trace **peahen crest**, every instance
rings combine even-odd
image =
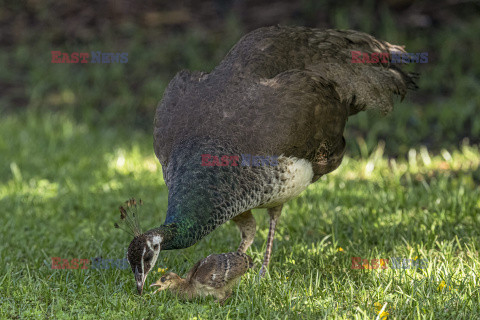
[[[122,227],[117,223],[114,224],[114,227],[122,230],[135,237],[136,237],[142,234],[140,224],[138,218],[138,207],[144,204],[140,198],[138,202],[133,197],[125,202],[125,206],[119,206],[120,216],[120,220],[127,227]]]

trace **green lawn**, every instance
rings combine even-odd
[[[216,28],[196,23],[171,27],[145,24],[144,15],[151,11],[147,5],[130,3],[132,14],[115,19],[108,1],[87,5],[50,0],[19,2],[0,10],[0,184],[0,319],[297,319],[375,319],[380,305],[391,319],[476,319],[480,313],[480,240],[480,61],[479,20],[474,2],[462,1],[430,7],[428,1],[407,11],[391,11],[382,2],[368,1],[362,7],[328,1],[302,1],[302,13],[287,10],[290,17],[279,24],[311,25],[319,16],[329,18],[318,22],[318,26],[358,29],[395,44],[404,44],[409,52],[429,52],[429,63],[405,66],[410,71],[420,72],[419,91],[410,93],[387,118],[365,111],[347,121],[347,154],[340,168],[308,188],[300,197],[286,204],[277,229],[270,272],[265,279],[257,280],[267,237],[268,219],[265,211],[256,211],[258,236],[248,252],[257,266],[245,275],[229,301],[222,308],[211,298],[184,303],[168,293],[152,295],[149,287],[162,273],[150,274],[143,297],[137,295],[131,270],[52,270],[52,256],[67,259],[122,259],[132,238],[112,225],[119,220],[118,206],[129,197],[143,198],[145,204],[140,213],[143,230],[160,225],[165,217],[168,193],[153,148],[152,126],[154,110],[167,84],[180,69],[211,71],[238,39],[253,27],[233,14]],[[156,266],[183,275],[196,261],[210,254],[236,250],[241,237],[234,224],[229,222],[191,248],[162,254]],[[129,63],[105,65],[51,64],[51,50],[66,52],[129,52]],[[427,259],[427,269],[352,270],[352,257],[371,259]],[[425,11],[432,23],[427,26],[409,23],[422,17]],[[161,2],[153,13],[163,12]]]
[[[142,131],[128,132],[115,127],[101,129],[76,122],[66,115],[28,111],[4,116],[0,120],[0,235],[0,318],[29,319],[109,318],[114,319],[226,319],[326,318],[374,319],[376,315],[374,303],[386,304],[389,319],[469,319],[480,313],[479,266],[480,210],[480,149],[466,144],[454,151],[441,150],[434,156],[424,148],[411,149],[406,158],[391,160],[384,156],[382,143],[359,158],[346,157],[340,168],[310,187],[298,198],[286,204],[277,232],[269,276],[259,281],[257,277],[265,245],[268,221],[265,211],[257,210],[258,233],[249,252],[257,266],[245,275],[231,299],[222,308],[211,298],[189,302],[181,302],[168,293],[152,295],[149,287],[143,296],[137,296],[131,270],[51,270],[51,257],[74,258],[123,258],[130,240],[130,236],[112,227],[119,217],[117,208],[121,202],[133,196],[144,200],[140,218],[144,229],[163,223],[167,206],[167,189],[162,179],[161,168],[153,153],[151,134]],[[191,248],[172,252],[163,252],[156,265],[183,275],[198,260],[210,254],[236,250],[240,237],[233,223],[227,223]],[[395,270],[351,270],[351,257],[370,259],[394,257],[428,259],[427,269]],[[146,286],[158,278],[160,273],[149,275]]]

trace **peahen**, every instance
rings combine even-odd
[[[154,126],[154,150],[162,166],[164,179],[169,190],[167,215],[163,225],[143,233],[138,230],[128,248],[127,257],[135,276],[138,293],[142,292],[146,277],[155,264],[161,250],[183,249],[193,245],[226,221],[233,220],[241,230],[241,243],[238,251],[244,253],[253,241],[257,225],[250,209],[266,208],[271,219],[265,255],[260,274],[264,275],[270,259],[275,228],[285,202],[297,196],[311,184],[340,165],[345,151],[344,129],[348,117],[367,109],[376,109],[387,114],[393,107],[393,95],[399,95],[403,98],[408,89],[415,89],[414,75],[402,72],[398,65],[385,61],[374,63],[352,63],[351,50],[367,53],[404,52],[403,48],[377,39],[363,32],[276,26],[261,28],[247,34],[234,46],[220,64],[211,73],[186,71],[179,72],[169,84],[156,111]]]

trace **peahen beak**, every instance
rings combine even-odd
[[[139,295],[142,295],[144,284],[146,277],[147,276],[142,273],[139,273],[137,267],[135,267],[135,279],[137,287],[137,292],[138,290]]]

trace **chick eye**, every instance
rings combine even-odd
[[[165,277],[161,277],[161,282],[165,282],[166,281]]]

